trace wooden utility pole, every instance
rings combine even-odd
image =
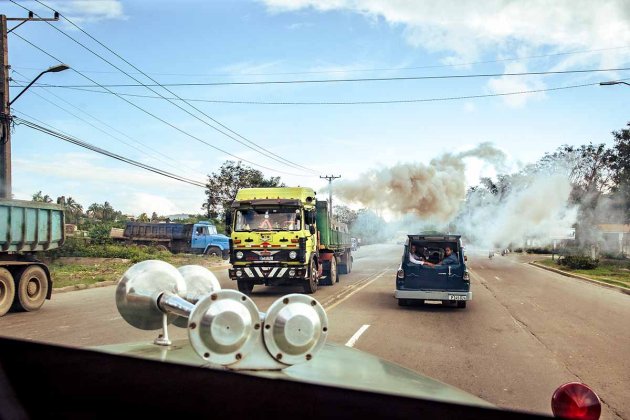
[[[9,199],[12,197],[11,184],[11,140],[10,133],[11,127],[9,87],[9,71],[7,33],[7,19],[5,15],[0,15],[0,53],[1,57],[0,80],[0,97],[1,101],[0,110],[0,198],[5,198]]]
[[[332,182],[334,179],[341,178],[341,175],[337,176],[329,175],[331,176],[320,176],[320,178],[325,179],[327,179],[329,183],[329,203],[328,201],[329,209],[329,223],[333,222],[332,221],[333,210],[332,207]]]
[[[0,97],[1,101],[0,108],[0,199],[12,199],[11,152],[11,122],[9,85],[10,75],[9,73],[10,67],[9,63],[7,34],[28,21],[59,21],[59,15],[56,11],[53,18],[36,18],[33,12],[29,12],[28,18],[8,18],[4,15],[0,15]],[[19,21],[20,23],[11,29],[7,31],[7,21]],[[30,87],[29,84],[20,94]]]

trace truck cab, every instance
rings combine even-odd
[[[229,238],[226,236],[218,233],[215,225],[207,221],[201,221],[193,225],[191,241],[191,248],[193,251],[202,252],[208,255],[215,255],[227,259],[229,256]]]
[[[446,234],[420,234],[416,235],[408,235],[403,251],[402,260],[396,276],[396,283],[395,296],[398,300],[399,305],[404,306],[413,301],[423,303],[428,300],[446,303],[454,303],[460,308],[465,308],[468,301],[472,299],[472,293],[470,289],[470,279],[460,235]]]

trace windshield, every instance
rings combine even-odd
[[[133,345],[140,358],[158,348],[169,361],[248,367],[247,351],[233,351],[217,363],[187,345],[190,331],[202,329],[190,317],[211,283],[256,305],[244,322],[242,307],[221,318],[225,337],[210,341],[231,349],[249,341],[231,334],[251,327],[264,346],[266,334],[294,333],[280,343],[290,350],[269,349],[263,354],[280,364],[299,359],[286,374],[299,381],[368,388],[401,396],[442,397],[450,392],[427,385],[427,377],[504,409],[551,415],[550,396],[563,382],[585,382],[599,393],[604,419],[630,419],[629,379],[630,316],[630,0],[573,1],[453,0],[192,0],[182,1],[105,0],[95,1],[12,0],[0,2],[0,79],[0,336],[81,348]],[[147,275],[145,295],[132,286],[118,293],[158,315],[157,330],[131,326],[116,302],[118,281],[144,261],[162,261],[178,281],[166,284],[162,275]],[[287,295],[307,296],[328,314],[329,325],[319,327],[311,313],[271,330],[250,320]],[[202,266],[216,279],[197,282],[189,266]],[[166,290],[180,297],[177,316],[163,301]],[[327,339],[320,354],[310,351],[316,332]],[[327,351],[329,343],[344,347],[345,352]],[[318,394],[303,399],[317,405]],[[367,364],[358,354],[376,357]]]
[[[256,209],[237,210],[234,231],[260,231],[279,230],[296,231],[300,230],[300,210],[296,208],[254,208]]]

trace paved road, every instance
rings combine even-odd
[[[630,373],[628,354],[630,350],[630,296],[546,271],[526,264],[529,257],[513,255],[489,259],[482,253],[469,255],[474,299],[465,310],[433,304],[400,308],[392,296],[395,273],[400,256],[400,245],[364,246],[355,256],[354,271],[349,275],[341,276],[341,282],[331,287],[322,287],[315,296],[326,307],[330,321],[330,341],[345,343],[352,339],[356,348],[372,353],[470,392],[498,405],[523,410],[550,413],[549,401],[553,391],[559,384],[570,381],[582,381],[596,389],[603,400],[603,419],[630,418],[630,403],[627,398]],[[156,333],[139,331],[125,324],[116,311],[113,286],[55,295],[39,312],[10,314],[0,319],[0,334],[70,345],[87,346],[153,339]],[[278,287],[272,288],[256,287],[252,297],[263,312],[276,299],[287,293],[299,292],[300,288]],[[217,272],[220,282],[224,288],[235,288],[223,272]],[[171,327],[171,337],[185,338],[185,331]]]

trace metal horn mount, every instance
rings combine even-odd
[[[326,314],[320,303],[307,295],[291,294],[279,299],[271,305],[266,315],[260,312],[253,301],[243,293],[233,290],[221,290],[218,280],[209,270],[199,266],[185,266],[178,269],[163,261],[144,261],[133,266],[121,277],[116,290],[116,301],[118,309],[124,319],[132,326],[147,330],[165,329],[162,335],[155,344],[170,345],[165,325],[172,322],[179,326],[186,327],[191,345],[197,354],[208,363],[226,366],[232,369],[281,369],[289,365],[310,360],[323,346],[327,337],[328,323]]]

